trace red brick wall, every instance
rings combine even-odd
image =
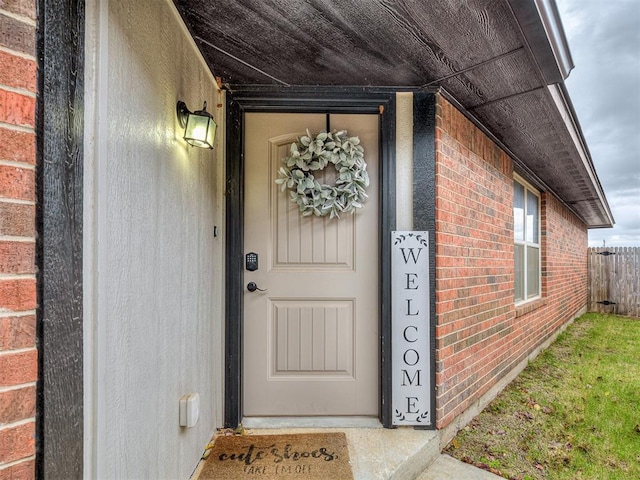
[[[35,27],[36,9],[34,0],[0,0],[0,480],[15,478],[34,478],[35,430],[35,384],[37,377],[37,354],[35,340],[36,321],[35,316],[36,301],[34,256],[35,238],[35,137],[34,133],[36,78],[35,43]]]
[[[516,309],[514,303],[513,196],[513,165],[511,159],[485,135],[442,97],[438,96],[436,111],[436,337],[437,428],[443,428],[493,386],[538,346],[587,304],[587,227],[550,194],[542,193],[541,211],[542,299]]]

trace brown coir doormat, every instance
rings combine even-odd
[[[199,476],[199,480],[230,480],[261,479],[265,480],[286,479],[321,480],[353,480],[345,433],[329,433],[325,434],[261,435],[227,436],[218,436]]]

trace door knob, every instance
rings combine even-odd
[[[253,292],[257,290],[263,292],[267,291],[267,289],[263,289],[259,288],[255,282],[249,282],[247,285],[247,290],[251,292]]]

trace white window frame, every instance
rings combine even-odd
[[[514,232],[513,237],[514,241],[514,245],[519,245],[523,247],[523,256],[522,267],[524,271],[522,278],[523,284],[522,286],[523,298],[514,300],[516,306],[539,299],[542,295],[542,286],[541,229],[542,209],[540,192],[518,175],[514,173],[514,183],[520,184],[524,189],[523,236],[524,240],[516,239],[515,188],[514,184]],[[529,192],[537,197],[537,243],[532,241],[527,241],[527,192]],[[536,248],[538,251],[538,279],[537,294],[529,296],[527,296],[528,286],[528,248]],[[515,275],[516,250],[514,247],[514,298],[516,290],[516,284],[519,280]]]

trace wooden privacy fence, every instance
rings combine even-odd
[[[640,317],[640,247],[602,247],[598,248],[589,248],[588,258],[589,266],[589,312],[610,313],[636,317]]]

